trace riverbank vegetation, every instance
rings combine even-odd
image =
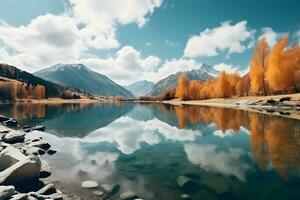
[[[250,64],[249,74],[242,76],[237,72],[233,73],[229,73],[222,71],[218,77],[202,82],[198,80],[189,80],[183,75],[180,76],[177,88],[172,89],[156,97],[140,97],[140,100],[169,100],[177,98],[181,100],[202,100],[214,98],[226,98],[234,96],[242,97],[243,96],[265,96],[296,93],[300,91],[300,47],[297,43],[289,47],[288,40],[288,36],[283,36],[276,45],[272,49],[269,45],[265,37],[261,38],[254,50]]]

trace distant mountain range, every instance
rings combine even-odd
[[[133,98],[134,96],[130,91],[119,85],[107,77],[90,69],[82,64],[58,64],[51,67],[35,72],[34,75],[38,76],[44,79],[66,86],[68,86],[80,89],[92,94],[102,96],[122,96],[125,98]]]
[[[186,78],[190,80],[196,80],[205,81],[209,79],[216,77],[219,73],[220,72],[216,70],[210,66],[204,63],[197,69],[194,69],[190,71],[181,72],[175,73],[177,74],[172,74],[165,78],[159,81],[154,85],[152,91],[147,95],[151,96],[155,96],[159,95],[164,92],[177,86],[178,78],[179,78],[181,74],[185,74]]]
[[[130,91],[137,97],[146,95],[151,92],[155,84],[153,82],[145,80],[141,81],[139,81],[126,86],[124,87]]]

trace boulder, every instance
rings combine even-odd
[[[50,176],[51,174],[51,169],[50,167],[46,161],[42,161],[41,164],[40,178],[46,178]]]
[[[10,200],[28,200],[28,195],[25,193],[18,193],[20,194],[16,194],[11,197]]]
[[[8,120],[10,119],[4,116],[0,115],[0,123],[1,123]]]
[[[7,146],[2,152],[1,150],[0,157],[0,171],[2,171],[18,162],[18,161],[26,159],[26,156],[23,154],[16,148],[12,146]]]
[[[118,184],[112,184],[114,185],[106,184],[102,184],[101,186],[104,190],[104,191],[110,195],[112,195],[118,192],[120,188],[120,185]]]
[[[133,200],[139,197],[133,192],[131,191],[125,191],[127,192],[124,192],[120,195],[120,199],[123,200]]]
[[[25,132],[14,130],[15,131],[11,131],[3,136],[2,140],[7,143],[10,143],[11,144],[24,141],[25,137]]]
[[[41,131],[45,131],[45,126],[43,125],[40,125],[32,127],[32,130]]]
[[[13,186],[0,186],[0,200],[5,200],[11,197],[15,192],[15,187]]]
[[[97,188],[98,187],[98,183],[94,181],[90,180],[86,180],[88,181],[84,181],[81,183],[81,187],[84,188],[89,188],[89,189],[93,188]]]
[[[28,145],[31,147],[37,147],[42,149],[46,151],[50,148],[50,144],[45,141],[41,140],[33,142],[32,142]]]
[[[3,125],[10,127],[17,127],[18,126],[18,122],[16,120],[12,119],[8,119],[8,120],[2,122]]]
[[[182,190],[189,193],[193,193],[199,190],[200,188],[198,183],[192,179],[188,177],[184,176],[179,176],[176,181],[177,181],[177,183]]]
[[[34,181],[38,180],[40,176],[41,162],[39,158],[40,157],[27,157],[26,159],[18,161],[18,162],[6,169],[0,172],[0,184],[5,184],[3,185],[12,184],[18,184],[23,183],[23,182],[28,184],[30,181]]]
[[[45,186],[36,192],[39,194],[44,195],[50,195],[56,193],[56,189],[54,185],[53,184],[49,184]]]
[[[45,153],[46,152],[42,149],[37,147],[31,147],[27,149],[26,148],[26,153],[29,155],[37,155],[35,156],[40,155],[44,155]]]

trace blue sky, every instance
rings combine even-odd
[[[120,84],[126,84],[139,80],[146,79],[156,81],[174,72],[196,68],[204,62],[218,69],[223,69],[229,71],[239,70],[243,72],[248,66],[253,46],[262,35],[266,36],[271,46],[284,34],[289,34],[291,42],[299,42],[300,34],[300,1],[294,0],[285,1],[279,0],[163,0],[45,0],[0,0],[0,61],[15,65],[25,70],[32,72],[52,65],[56,63],[76,63],[81,62],[95,70],[108,76]]]

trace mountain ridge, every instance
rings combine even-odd
[[[154,85],[156,85],[152,82],[147,80],[141,80],[143,81],[138,81],[128,85],[124,86],[124,87],[130,91],[137,97],[142,96],[148,94],[152,90]]]
[[[45,79],[65,86],[69,86],[80,89],[95,95],[106,96],[122,96],[127,99],[129,98],[133,98],[134,96],[130,91],[118,84],[113,81],[106,76],[92,70],[86,66],[82,64],[57,64],[52,66],[38,71],[33,74]]]

